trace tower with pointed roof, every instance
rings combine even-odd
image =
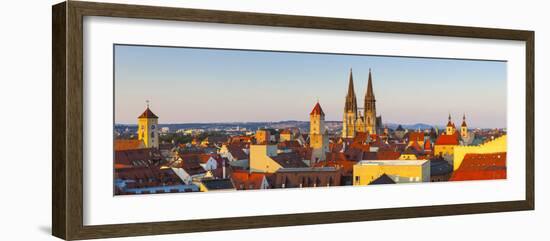
[[[376,134],[377,129],[376,102],[373,89],[372,78],[371,70],[369,68],[369,73],[367,90],[364,101],[364,116],[366,128],[366,131],[371,134]]]
[[[461,129],[460,132],[462,139],[464,139],[468,137],[468,126],[467,128],[465,113],[463,116],[463,121],[461,125]]]
[[[138,118],[138,140],[142,141],[146,148],[158,148],[159,146],[158,122],[158,117],[150,110],[149,106],[149,102],[147,100],[147,105],[146,109]]]
[[[348,90],[345,100],[344,114],[343,118],[342,133],[342,138],[354,138],[356,130],[356,122],[358,118],[357,106],[357,102],[355,93],[354,89],[353,76],[352,70],[350,69],[349,79]]]
[[[448,122],[446,128],[446,133],[444,134],[449,135],[453,135],[456,130],[455,125],[452,121],[451,119],[451,115],[449,113]]]
[[[319,102],[317,102],[310,114],[310,130],[309,134],[310,142],[310,147],[312,148],[312,152],[311,161],[313,162],[324,161],[326,158],[326,154],[329,150],[328,145],[329,140],[328,137],[328,133],[325,127],[325,115],[321,107]]]

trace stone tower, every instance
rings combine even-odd
[[[141,140],[146,148],[158,148],[159,146],[158,122],[158,117],[151,111],[149,107],[149,103],[147,103],[147,107],[145,111],[138,117],[138,140]]]
[[[318,101],[310,114],[310,133],[309,131],[310,139],[310,146],[312,149],[312,155],[311,159],[312,163],[325,160],[326,154],[329,151],[328,146],[329,139],[328,138],[328,134],[325,128],[325,115]]]
[[[356,121],[358,117],[357,106],[357,102],[354,89],[353,76],[352,70],[350,69],[349,79],[348,90],[345,100],[345,104],[343,120],[342,131],[342,138],[354,138],[356,130]]]
[[[370,68],[369,70],[368,85],[367,90],[364,101],[364,118],[366,127],[366,131],[370,134],[376,134],[377,127],[376,112],[376,102],[373,89],[372,82],[372,76]]]

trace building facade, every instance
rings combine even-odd
[[[430,181],[430,160],[383,160],[385,161],[378,160],[376,161],[361,161],[353,166],[353,185],[368,185],[384,174],[390,177],[396,183],[428,182]]]

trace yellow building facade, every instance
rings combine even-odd
[[[375,180],[384,174],[390,177],[396,183],[426,182],[430,181],[430,160],[386,160],[382,161],[378,160],[376,161],[361,161],[353,166],[353,185],[368,185]]]
[[[459,168],[466,154],[483,154],[503,152],[507,152],[507,135],[503,135],[492,140],[477,146],[458,146],[454,148],[453,159],[453,169],[455,170]]]
[[[250,145],[250,158],[249,163],[250,171],[253,172],[274,173],[283,166],[280,165],[271,158],[272,157],[277,156],[277,145],[272,145],[259,144],[255,145]]]
[[[453,155],[454,153],[455,147],[459,146],[457,145],[435,145],[434,148],[434,152],[435,154],[444,156],[447,155]]]

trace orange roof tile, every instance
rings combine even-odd
[[[456,131],[451,135],[447,135],[443,134],[438,137],[435,143],[435,145],[458,145],[459,143],[458,134]]]
[[[310,115],[320,115],[324,116],[325,115],[318,101],[315,106],[311,112]]]
[[[478,180],[506,179],[507,174],[506,169],[506,152],[499,152],[501,153],[477,154],[466,154],[459,168],[453,172],[450,181]]]
[[[129,150],[140,149],[144,148],[143,141],[135,139],[116,139],[114,142],[114,150],[117,151]]]

